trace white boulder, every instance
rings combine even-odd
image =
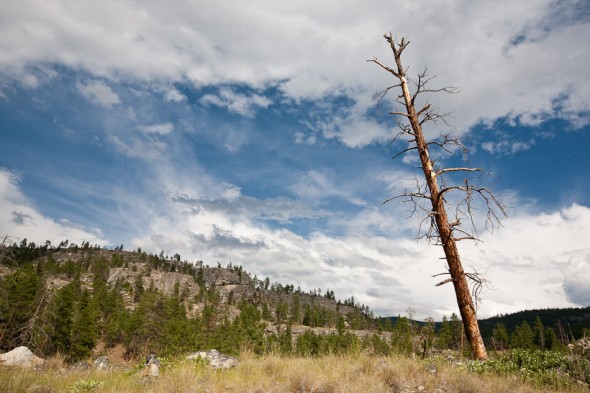
[[[42,365],[44,361],[43,359],[38,357],[31,352],[26,346],[21,346],[16,348],[9,352],[0,355],[0,365],[8,366],[12,366],[23,367],[29,368],[37,366]]]

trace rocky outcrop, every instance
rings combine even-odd
[[[225,369],[235,367],[238,363],[237,359],[223,354],[215,349],[211,349],[213,350],[197,352],[187,356],[186,359],[189,360],[196,360],[200,358],[207,361],[210,366],[216,369]]]
[[[22,346],[16,348],[9,352],[0,355],[0,365],[30,368],[43,365],[44,361],[43,359],[38,357],[31,352],[26,346]]]

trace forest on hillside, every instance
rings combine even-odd
[[[123,345],[127,358],[136,358],[148,352],[175,354],[214,348],[229,354],[236,354],[246,346],[256,353],[272,353],[307,355],[347,353],[352,350],[368,350],[377,354],[400,353],[405,354],[447,350],[469,351],[459,318],[454,314],[437,324],[432,319],[419,323],[404,315],[395,319],[374,317],[368,307],[359,304],[352,298],[342,301],[336,300],[333,291],[317,289],[306,293],[295,287],[252,277],[242,266],[210,267],[201,262],[191,263],[182,260],[178,254],[172,256],[148,254],[140,250],[124,251],[122,246],[107,250],[85,243],[78,245],[64,241],[53,247],[50,242],[40,245],[23,241],[2,248],[0,268],[0,352],[22,345],[27,346],[44,357],[59,353],[74,361],[90,358],[98,344],[105,348]],[[485,321],[482,326],[488,348],[499,350],[511,348],[561,350],[574,339],[590,335],[589,308],[567,314],[554,310],[557,319],[545,319],[549,314],[505,316]]]

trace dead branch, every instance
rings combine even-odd
[[[454,172],[461,172],[459,171],[466,172],[479,172],[488,174],[490,173],[480,168],[459,167],[455,168],[447,168],[436,171],[436,176],[438,176],[445,173]]]
[[[472,268],[474,270],[471,272],[465,272],[465,275],[471,283],[471,294],[475,302],[476,309],[480,303],[482,301],[480,296],[484,286],[489,288],[490,281],[484,277],[476,270]],[[438,282],[435,286],[441,286],[454,281],[455,280],[451,277]],[[448,275],[452,274],[449,271],[445,272],[432,275],[431,277],[437,277],[443,275]]]

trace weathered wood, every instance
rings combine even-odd
[[[390,73],[400,81],[401,95],[406,112],[398,111],[391,112],[408,119],[411,128],[404,131],[412,137],[415,145],[403,151],[405,152],[416,149],[419,155],[421,166],[428,189],[428,195],[432,209],[430,213],[434,220],[436,233],[438,233],[439,241],[443,248],[451,278],[440,283],[453,282],[457,302],[465,331],[473,354],[476,359],[483,360],[487,359],[487,352],[481,336],[476,316],[476,312],[465,272],[464,273],[456,240],[453,236],[453,228],[459,224],[458,220],[450,221],[445,206],[443,195],[447,191],[461,187],[453,187],[440,190],[437,177],[443,173],[460,171],[473,172],[482,172],[480,168],[450,168],[436,171],[429,154],[429,143],[425,138],[422,126],[423,122],[419,117],[431,109],[429,104],[425,105],[418,113],[415,108],[415,101],[420,89],[425,82],[419,82],[417,91],[412,95],[409,88],[401,58],[402,53],[409,43],[403,37],[398,44],[390,34],[385,34],[385,38],[389,44],[393,53],[397,69],[390,68],[375,59],[370,61],[375,63]],[[445,89],[440,89],[436,91],[448,91]],[[435,118],[440,116],[437,114],[433,114]]]

